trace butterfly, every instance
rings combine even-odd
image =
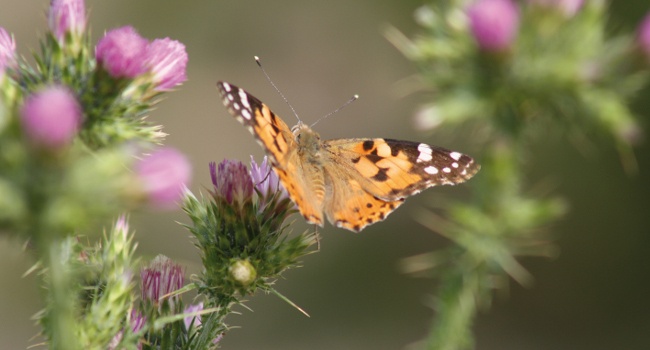
[[[323,226],[325,217],[335,226],[358,232],[367,226],[384,219],[410,196],[435,185],[452,185],[465,182],[479,171],[480,165],[469,156],[443,148],[422,143],[379,138],[361,138],[322,140],[318,134],[302,122],[291,128],[261,101],[244,90],[226,82],[218,82],[217,87],[229,112],[250,131],[265,150],[279,179],[304,218],[310,223]]]

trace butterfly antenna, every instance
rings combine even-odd
[[[359,98],[359,95],[356,95],[356,94],[345,103],[341,106],[335,110],[320,118],[309,127],[314,127],[317,123],[326,118],[340,111]]]
[[[267,73],[262,65],[260,60],[258,56],[254,56],[256,62],[258,66],[259,66],[267,80],[273,87],[279,95],[283,98],[284,102],[288,105],[299,122],[301,122],[301,121],[293,106],[290,103],[283,93],[281,92],[271,79],[269,75]]]

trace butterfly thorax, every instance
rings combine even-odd
[[[298,145],[298,154],[304,161],[310,164],[319,165],[322,163],[321,158],[321,142],[319,134],[312,130],[309,126],[300,123],[292,128],[293,135]]]

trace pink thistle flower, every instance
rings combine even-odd
[[[36,145],[45,148],[58,149],[68,145],[76,135],[80,126],[82,115],[82,109],[75,96],[66,88],[62,86],[50,86],[41,91],[34,93],[27,98],[21,110],[21,120],[24,132],[30,141]]]
[[[650,13],[644,19],[641,24],[638,30],[637,38],[637,42],[643,53],[650,59]]]
[[[139,35],[133,27],[129,26],[126,26],[108,31],[103,38],[99,41],[95,49],[95,53],[97,60],[110,75],[116,78],[134,78],[146,72],[147,70],[146,62],[148,41]]]
[[[175,204],[181,200],[182,194],[184,189],[189,182],[191,177],[191,166],[187,158],[182,153],[175,149],[166,147],[158,149],[147,157],[140,160],[135,166],[135,170],[144,188],[144,192],[148,194],[149,199],[152,204],[157,207],[163,209],[173,208]]]
[[[12,35],[9,34],[4,28],[0,27],[0,82],[4,74],[6,68],[14,66],[16,63],[16,47],[15,42]]]
[[[201,318],[200,316],[189,316],[184,318],[184,320],[185,328],[189,330],[191,325],[194,329],[195,329],[199,327],[202,323]],[[202,311],[204,308],[202,301],[197,304],[189,305],[184,311],[184,313],[191,313],[198,312]]]
[[[146,323],[146,318],[140,312],[132,308],[129,320],[129,324],[131,328],[131,333],[137,333],[143,328]],[[108,350],[117,350],[120,343],[123,339],[124,335],[124,329],[122,329],[112,338],[107,347]],[[137,349],[142,349],[142,344],[140,341],[137,345]]]
[[[189,330],[191,325],[193,330],[197,330],[202,324],[201,317],[197,315],[198,316],[189,316],[184,318],[184,322],[186,330]],[[199,312],[205,309],[204,308],[202,301],[197,304],[189,305],[184,311],[184,313],[190,313]],[[223,332],[214,339],[212,341],[213,344],[217,344],[223,337]]]
[[[471,30],[479,47],[484,50],[489,51],[503,51],[510,47],[517,34],[519,21],[519,16],[517,6],[510,0],[478,0],[468,8],[467,13],[469,17]]]
[[[155,304],[159,304],[162,297],[183,287],[184,283],[184,270],[181,265],[175,263],[170,259],[163,255],[158,255],[146,268],[141,269],[141,300],[153,302]],[[179,298],[178,294],[168,298],[171,309],[173,309],[175,304]]]
[[[250,175],[255,188],[260,193],[259,204],[259,210],[263,211],[277,193],[277,203],[289,198],[289,194],[281,183],[277,175],[269,163],[268,158],[265,156],[262,162],[258,165],[251,155],[251,166]],[[292,201],[288,201],[288,210],[292,209],[294,205]]]
[[[224,199],[230,205],[234,204],[243,207],[244,203],[252,201],[253,189],[253,183],[246,167],[243,163],[237,161],[223,160],[218,166],[214,163],[210,163],[210,172],[215,191],[214,193],[215,197]]]
[[[87,21],[85,8],[85,4],[83,0],[51,0],[48,20],[49,28],[59,42],[64,42],[66,33],[71,33],[74,35],[81,35],[85,30]]]
[[[147,61],[153,75],[153,79],[156,84],[156,90],[162,91],[171,89],[187,80],[186,73],[186,69],[188,58],[184,45],[178,41],[166,38],[164,39],[157,39],[148,45],[147,52]]]
[[[567,17],[573,17],[582,7],[584,3],[584,0],[529,0],[530,3],[538,5],[542,7],[553,8],[557,10],[563,14]]]

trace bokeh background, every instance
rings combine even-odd
[[[166,127],[167,143],[187,153],[195,167],[193,191],[203,190],[210,183],[207,162],[231,158],[247,161],[252,153],[259,160],[263,152],[244,128],[231,118],[221,104],[214,85],[219,79],[242,86],[271,106],[291,124],[294,116],[264,78],[252,59],[260,55],[267,70],[307,124],[336,108],[355,93],[362,98],[338,114],[319,123],[317,129],[324,138],[357,137],[387,137],[424,141],[470,153],[482,147],[472,142],[472,135],[442,128],[434,136],[415,132],[411,117],[427,95],[402,93],[399,82],[415,73],[415,69],[381,34],[389,24],[410,35],[419,31],[411,16],[422,1],[335,0],[329,1],[231,1],[89,0],[91,34],[95,41],[106,29],[131,24],[146,38],[170,37],[184,42],[190,57],[187,84],[161,102],[150,118]],[[647,142],[636,149],[639,171],[635,176],[624,172],[615,149],[596,140],[589,150],[577,150],[574,145],[555,138],[551,144],[539,139],[528,161],[527,177],[533,192],[538,184],[553,184],[545,193],[562,196],[570,203],[570,213],[549,228],[560,252],[558,259],[527,259],[522,262],[536,278],[531,289],[514,284],[497,294],[491,309],[478,316],[475,327],[476,349],[650,349],[650,148]],[[230,325],[240,327],[229,332],[222,342],[223,349],[404,349],[422,340],[435,315],[430,306],[435,280],[413,278],[400,273],[397,265],[402,258],[440,248],[450,243],[414,222],[413,212],[429,201],[462,199],[472,181],[465,186],[430,190],[410,200],[385,222],[372,226],[357,235],[328,226],[322,230],[321,251],[306,258],[302,268],[286,272],[276,288],[312,314],[307,318],[274,296],[261,294],[249,297],[251,311],[241,308],[227,319]],[[38,331],[30,317],[41,308],[37,278],[20,276],[34,263],[18,241],[0,237],[0,349],[23,349],[35,343],[31,339]],[[175,221],[188,222],[181,211],[170,213],[139,212],[131,215],[140,254],[147,259],[162,253],[188,266],[188,273],[198,272],[200,260],[187,232]],[[19,52],[26,56],[38,47],[38,39],[46,29],[47,0],[0,0],[0,24],[15,35]],[[610,31],[616,33],[633,31],[650,8],[647,0],[612,1]],[[634,108],[645,121],[650,114],[650,94],[647,89],[640,94]],[[296,231],[308,228],[297,217]]]

